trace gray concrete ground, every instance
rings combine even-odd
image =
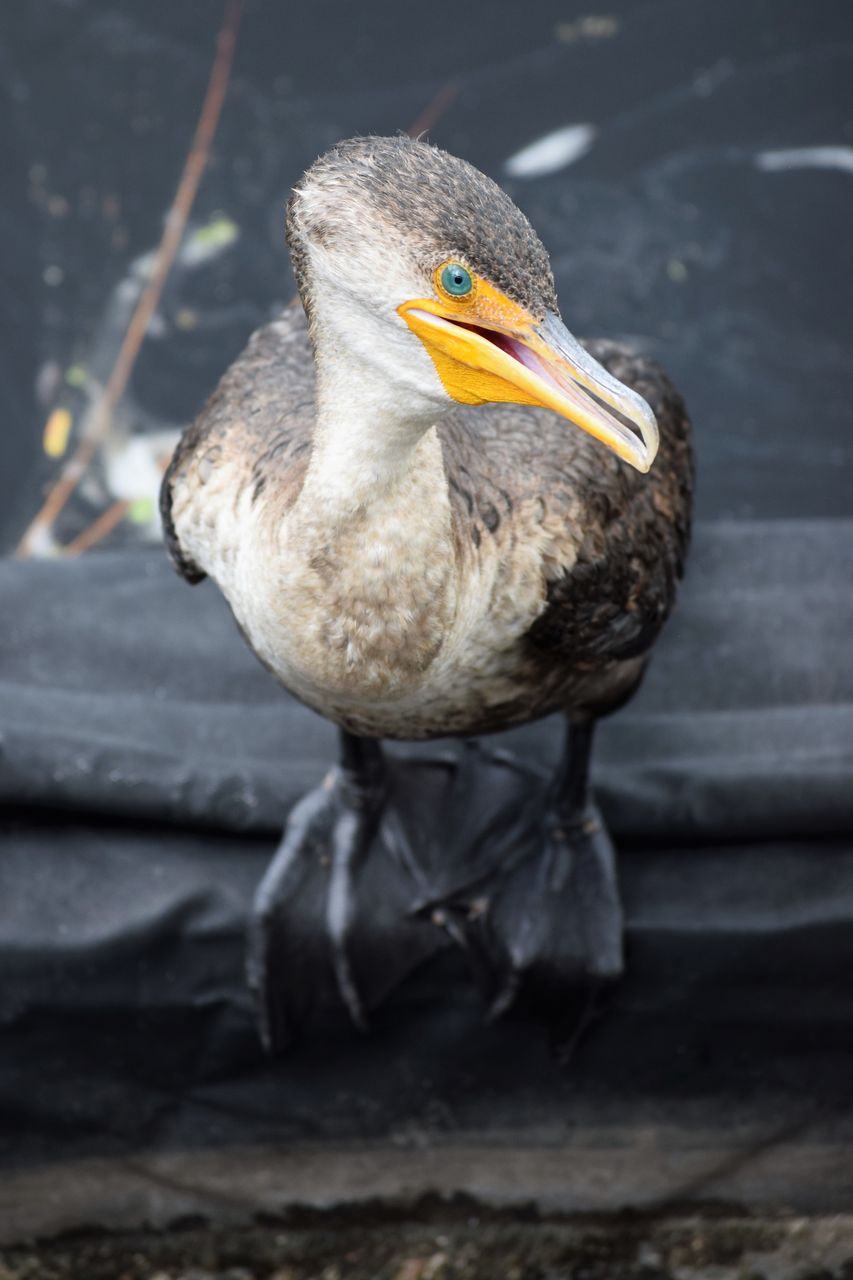
[[[756,1218],[703,1215],[659,1218],[628,1216],[581,1221],[483,1213],[475,1205],[424,1206],[414,1216],[391,1216],[362,1207],[349,1213],[314,1214],[297,1221],[268,1222],[245,1229],[214,1230],[192,1223],[167,1232],[114,1235],[84,1232],[43,1244],[25,1244],[0,1251],[0,1280],[480,1280],[853,1280],[853,1216]]]

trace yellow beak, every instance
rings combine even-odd
[[[649,471],[658,449],[658,428],[652,409],[638,394],[615,379],[589,355],[554,313],[538,324],[523,308],[483,281],[478,283],[478,295],[468,306],[432,299],[417,299],[398,307],[399,314],[423,342],[449,395],[462,404],[501,402],[529,404],[551,409],[581,427],[641,472]]]

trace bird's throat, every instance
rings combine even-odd
[[[294,639],[306,652],[292,656],[318,684],[336,690],[341,697],[395,697],[404,695],[421,679],[442,648],[456,608],[457,576],[450,505],[440,440],[434,427],[406,441],[380,442],[362,431],[356,439],[326,422],[319,423],[305,485],[289,519],[286,554],[289,604],[302,615]]]

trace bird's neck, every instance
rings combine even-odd
[[[318,367],[318,410],[308,471],[300,496],[287,521],[287,582],[292,589],[284,607],[304,618],[292,647],[294,661],[320,687],[338,690],[341,696],[400,696],[418,683],[442,649],[457,607],[457,569],[449,493],[438,432],[427,415],[404,413],[387,395],[351,370],[338,355],[330,372]]]
[[[410,499],[414,488],[439,502],[446,485],[440,447],[434,425],[440,411],[436,403],[414,390],[401,388],[398,378],[392,377],[397,353],[360,349],[358,331],[327,323],[313,333],[316,377],[316,413],[310,461],[301,502],[320,512],[329,524],[345,523],[377,506],[386,507],[397,495]]]
[[[335,383],[325,383],[320,394],[308,472],[293,514],[305,545],[334,546],[349,564],[349,572],[358,576],[363,567],[371,577],[397,573],[400,560],[409,558],[415,565],[426,556],[436,568],[441,561],[451,570],[452,548],[450,501],[441,444],[436,427],[426,418],[408,417],[369,387],[335,377]]]
[[[344,394],[321,399],[314,430],[310,463],[303,492],[307,501],[321,504],[327,521],[347,521],[352,515],[363,512],[378,503],[385,504],[395,492],[410,485],[413,471],[423,466],[427,454],[434,453],[435,431],[430,422],[410,422],[383,403],[381,398],[348,396]],[[443,482],[443,474],[435,476],[436,483]]]

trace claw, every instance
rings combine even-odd
[[[486,1021],[490,1024],[498,1021],[507,1014],[517,1000],[522,980],[522,971],[515,968],[509,968],[506,973],[503,985],[488,1005],[486,1016]]]

